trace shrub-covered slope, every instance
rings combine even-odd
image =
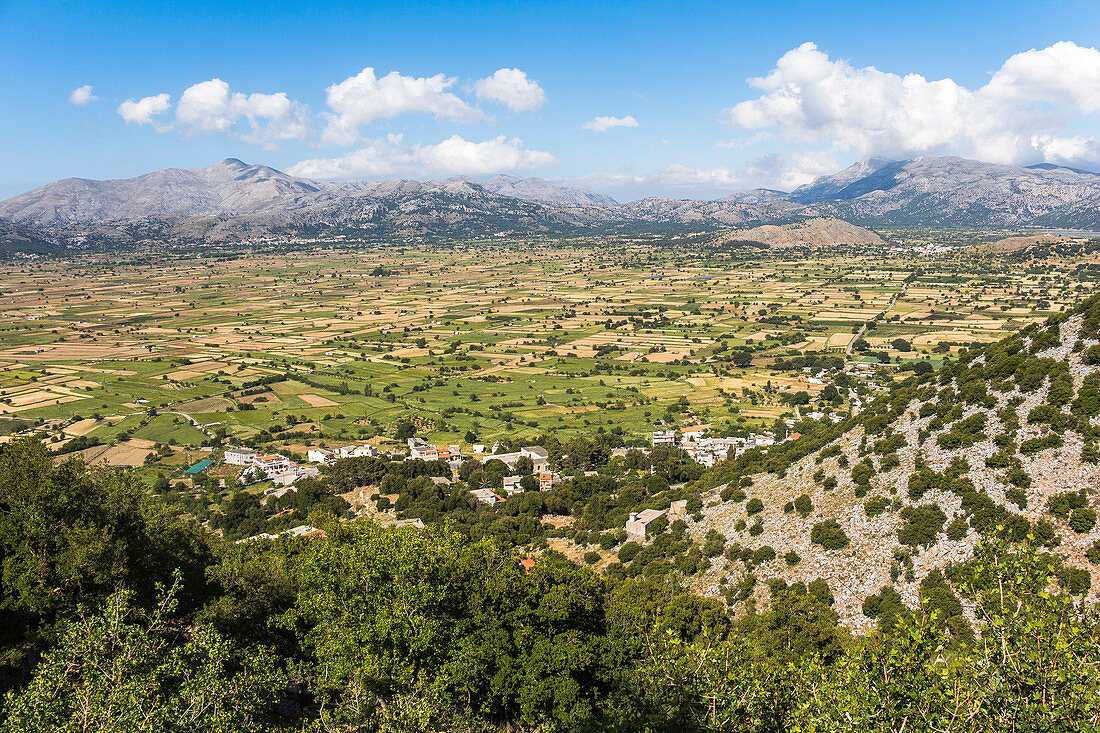
[[[716,467],[707,477],[714,486],[705,496],[704,518],[692,530],[700,538],[713,529],[727,537],[727,551],[698,582],[697,590],[740,604],[767,599],[766,579],[808,582],[821,576],[832,586],[840,615],[850,627],[864,629],[873,625],[863,602],[889,584],[911,608],[920,603],[919,584],[930,572],[970,558],[981,534],[998,534],[1019,540],[1031,534],[1052,553],[1064,580],[1073,590],[1092,586],[1092,573],[1100,567],[1100,547],[1095,508],[1100,476],[1097,441],[1100,436],[1100,297],[1094,297],[1067,313],[981,349],[973,349],[939,370],[900,382],[864,410],[828,432],[775,447],[769,455],[750,454]],[[874,616],[874,600],[866,608]]]

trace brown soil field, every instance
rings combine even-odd
[[[181,412],[188,413],[217,413],[224,412],[233,407],[233,402],[227,399],[218,397],[211,397],[178,405],[175,409]]]
[[[298,397],[313,407],[329,407],[338,406],[339,403],[333,401],[318,395],[312,394],[300,394]]]

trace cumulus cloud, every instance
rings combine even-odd
[[[154,123],[153,117],[167,112],[170,108],[170,97],[166,92],[146,97],[136,101],[128,99],[121,103],[117,109],[117,113],[122,117],[127,124],[145,125]]]
[[[599,116],[582,124],[582,129],[597,132],[605,132],[610,129],[618,127],[624,127],[635,128],[639,127],[639,123],[630,115],[622,117],[604,116]]]
[[[75,89],[70,93],[69,98],[70,103],[76,106],[85,106],[93,102],[98,101],[99,98],[93,95],[93,87],[90,85],[83,85]]]
[[[983,87],[972,91],[949,78],[931,81],[918,74],[899,75],[830,58],[810,42],[784,53],[768,76],[750,79],[749,84],[764,92],[759,98],[738,103],[724,113],[731,125],[751,130],[775,130],[790,141],[829,141],[834,149],[894,157],[919,154],[963,154],[1003,163],[1027,163],[1042,159],[1063,162],[1078,160],[1059,156],[1096,153],[1094,140],[1063,137],[1069,122],[1076,115],[1100,112],[1100,51],[1063,41],[1041,50],[1031,50],[1011,56]]]
[[[324,115],[328,123],[323,135],[325,142],[343,145],[353,144],[359,137],[360,126],[379,119],[391,118],[406,113],[429,113],[437,118],[467,123],[481,117],[481,113],[448,90],[457,80],[440,74],[429,77],[408,77],[394,71],[381,78],[377,77],[373,68],[368,67],[358,74],[326,88],[326,100],[331,112]]]
[[[334,180],[388,176],[419,176],[482,175],[548,166],[556,162],[554,156],[547,152],[527,149],[519,139],[502,136],[482,142],[469,141],[456,134],[436,144],[406,144],[401,135],[395,135],[369,140],[359,149],[340,157],[310,159],[299,162],[288,169],[289,174],[306,178]]]
[[[310,131],[310,118],[308,106],[290,99],[282,91],[274,94],[232,92],[228,84],[217,78],[190,86],[185,90],[176,106],[175,128],[184,134],[195,135],[224,132],[251,144],[261,145],[269,148],[279,141],[304,138]]]
[[[478,98],[498,102],[507,106],[515,112],[538,110],[545,104],[546,99],[544,91],[536,81],[528,79],[526,73],[516,68],[501,68],[490,76],[474,82],[474,90]]]

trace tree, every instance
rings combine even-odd
[[[835,550],[842,549],[848,546],[849,540],[843,529],[835,519],[828,519],[814,525],[811,531],[811,542],[820,545],[827,550]]]
[[[122,591],[109,596],[102,611],[62,625],[57,646],[46,653],[25,691],[8,693],[4,701],[5,717],[0,731],[58,730],[109,731],[120,733],[143,733],[208,731],[258,731],[270,729],[270,701],[281,693],[287,681],[276,669],[273,658],[267,652],[239,650],[218,634],[202,626],[182,634],[171,629],[168,622],[176,607],[177,584],[158,606],[148,622],[139,623],[131,592]]]
[[[133,473],[114,470],[88,471],[80,460],[67,460],[54,467],[49,453],[42,442],[27,438],[0,446],[0,476],[5,477],[0,494],[0,555],[3,608],[18,615],[19,623],[35,625],[74,611],[79,603],[90,604],[101,602],[120,585],[132,589],[139,604],[152,604],[158,583],[167,585],[178,568],[184,581],[177,596],[182,607],[190,610],[204,601],[209,590],[204,572],[212,559],[209,539],[202,532],[149,503],[143,483]]]

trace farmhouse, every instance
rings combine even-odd
[[[638,513],[631,513],[625,527],[629,539],[637,541],[644,541],[647,529],[650,524],[665,514],[663,510],[649,509]]]
[[[433,445],[429,444],[422,439],[417,437],[410,437],[407,441],[410,452],[410,459],[431,460],[439,460],[439,455],[437,448]]]

